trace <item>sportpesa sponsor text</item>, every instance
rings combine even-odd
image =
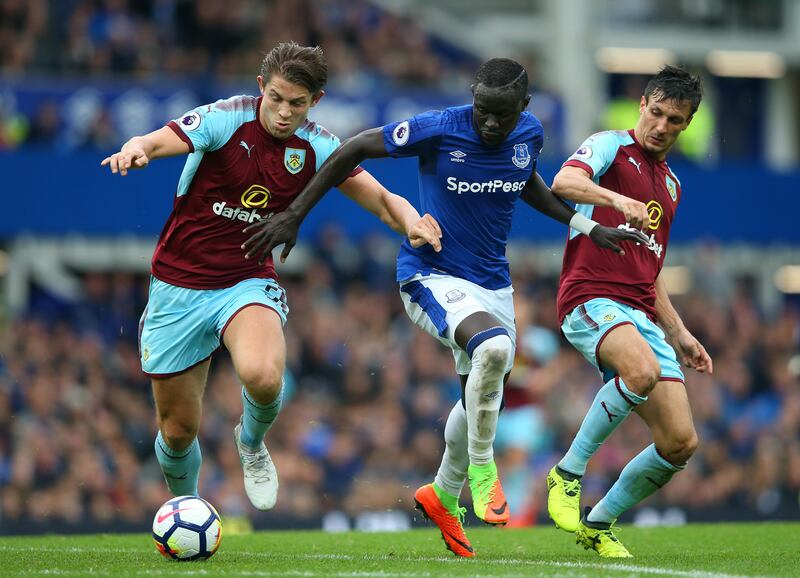
[[[474,193],[518,192],[523,189],[527,181],[514,181],[510,182],[497,179],[491,181],[475,182],[462,181],[454,177],[447,177],[447,190],[451,191],[455,191],[459,194],[471,192]]]

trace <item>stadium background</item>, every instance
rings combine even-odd
[[[563,159],[593,130],[632,127],[644,79],[665,62],[681,63],[704,76],[706,95],[700,114],[669,161],[685,187],[664,274],[686,324],[714,356],[715,375],[686,374],[701,446],[685,472],[626,519],[645,524],[676,524],[691,520],[800,519],[800,228],[796,223],[800,177],[800,1],[502,0],[260,1],[256,0],[0,0],[0,284],[0,533],[144,529],[167,493],[151,448],[156,426],[148,382],[140,372],[136,347],[137,322],[145,303],[150,252],[169,211],[182,159],[162,160],[122,180],[99,168],[100,160],[132,135],[149,131],[194,106],[237,93],[253,93],[262,53],[282,39],[323,46],[333,75],[326,96],[311,116],[341,136],[432,108],[468,102],[470,77],[482,58],[513,56],[528,66],[534,96],[531,108],[545,124],[546,139],[540,171],[549,182]],[[256,513],[246,500],[230,432],[241,410],[235,377],[224,351],[215,356],[205,400],[201,493],[227,515],[248,517],[256,527],[403,528],[411,524],[412,489],[433,476],[441,454],[443,421],[459,391],[450,353],[407,322],[393,282],[393,260],[400,240],[334,190],[301,229],[302,241],[280,272],[292,309],[286,330],[289,353],[288,400],[267,441],[282,478],[278,505],[272,513]],[[497,437],[497,455],[516,525],[542,523],[545,473],[566,448],[599,384],[597,373],[559,337],[554,300],[565,231],[527,208],[519,207],[509,249],[517,301],[518,355]],[[589,465],[583,491],[590,502],[603,493],[626,462],[649,441],[645,428],[635,417],[624,424]],[[413,163],[391,160],[366,165],[394,191],[417,199]]]

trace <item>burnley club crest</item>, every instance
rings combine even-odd
[[[288,172],[292,174],[297,174],[303,169],[306,156],[306,150],[302,149],[286,148],[284,156],[284,164]]]

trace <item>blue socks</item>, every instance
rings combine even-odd
[[[619,478],[600,502],[592,509],[587,517],[587,521],[611,523],[618,518],[620,514],[642,501],[668,482],[676,472],[682,470],[685,466],[675,466],[663,458],[656,449],[655,445],[651,444],[630,461],[622,471]]]
[[[198,495],[198,480],[202,457],[198,439],[194,439],[188,448],[180,451],[175,451],[168,446],[159,431],[155,441],[155,452],[170,491],[174,496],[191,495]]]
[[[585,417],[577,434],[564,458],[558,464],[559,468],[577,476],[582,476],[585,472],[587,462],[605,440],[630,413],[633,408],[647,400],[647,397],[641,397],[630,391],[618,375],[605,384],[598,392],[590,408]]]
[[[244,387],[242,387],[241,394],[243,405],[242,427],[240,434],[240,440],[242,444],[255,450],[259,448],[267,431],[268,431],[276,418],[281,408],[283,395],[283,387],[274,401],[268,404],[261,404],[252,399]]]

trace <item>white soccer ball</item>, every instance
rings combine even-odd
[[[153,521],[153,538],[157,548],[165,558],[176,560],[194,560],[210,558],[217,550],[220,544],[222,535],[222,524],[218,513],[210,503],[196,496],[181,496],[169,500],[158,509]]]

